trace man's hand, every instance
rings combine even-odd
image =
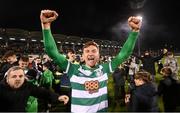
[[[128,23],[129,25],[132,30],[132,31],[137,32],[139,32],[142,22],[142,19],[141,19],[137,17],[131,16],[130,18],[129,16]]]
[[[131,95],[130,94],[126,94],[125,97],[125,102],[126,104],[130,102],[130,97]]]
[[[56,11],[50,10],[42,10],[40,15],[40,19],[42,24],[46,24],[49,23],[49,24],[55,20],[57,19],[58,15]]]
[[[58,100],[61,101],[65,102],[63,103],[66,104],[67,104],[69,100],[69,97],[65,95],[61,95],[63,96],[59,96]]]

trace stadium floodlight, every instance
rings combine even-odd
[[[57,43],[61,43],[59,40]]]
[[[9,38],[9,40],[15,40],[15,38]]]
[[[141,16],[137,16],[138,20],[139,18],[141,22],[143,18],[142,16]]]
[[[35,42],[38,40],[33,39],[30,41]]]
[[[25,41],[25,39],[23,38],[19,39],[22,41]]]
[[[65,42],[65,44],[69,44],[69,42]]]
[[[1,36],[0,39],[3,39]]]

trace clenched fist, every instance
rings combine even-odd
[[[142,22],[142,20],[138,17],[131,16],[133,17],[129,17],[128,22],[129,25],[132,30],[132,31],[139,32]]]
[[[57,19],[58,15],[56,11],[50,10],[42,10],[40,16],[41,23],[46,24],[46,23],[50,23]]]

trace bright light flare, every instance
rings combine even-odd
[[[137,16],[137,17],[141,22],[143,18],[142,16]]]

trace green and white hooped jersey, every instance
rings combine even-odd
[[[61,70],[66,70],[66,72],[70,79],[71,83],[72,91],[71,112],[81,112],[79,113],[86,112],[90,112],[107,111],[108,106],[107,95],[107,86],[108,74],[114,70],[124,61],[130,56],[134,48],[137,38],[138,32],[130,32],[129,36],[118,55],[109,63],[98,65],[93,69],[90,69],[83,65],[82,66],[74,64],[71,64],[63,55],[59,53],[56,43],[53,37],[50,29],[43,29],[43,37],[45,49],[49,57],[51,57],[55,63],[59,65]]]
[[[95,67],[97,68],[91,69],[93,70],[87,68],[85,65],[79,66],[81,65],[75,65],[68,62],[68,64],[66,70],[67,74],[70,78],[71,85],[72,89],[71,110],[71,112],[80,112],[78,113],[87,112],[91,112],[103,111],[107,111],[108,106],[107,89],[108,72],[107,70],[103,70],[109,68],[108,70],[112,70],[111,67],[112,66],[107,64],[105,65],[99,65]]]

